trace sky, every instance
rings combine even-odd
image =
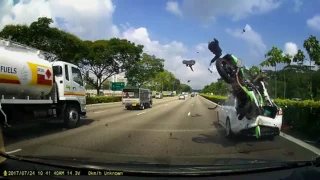
[[[210,60],[214,57],[207,48],[208,42],[216,38],[220,41],[220,45],[224,53],[231,53],[242,60],[246,66],[258,65],[265,59],[264,54],[274,46],[281,48],[286,53],[294,55],[298,49],[303,49],[303,41],[311,35],[316,36],[319,40],[320,30],[320,0],[215,0],[0,0],[0,31],[6,24],[29,24],[44,16],[52,18],[55,26],[72,33],[83,39],[89,40],[106,39],[114,37],[125,38],[136,43],[144,45],[144,51],[152,55],[165,59],[165,68],[173,73],[183,84],[190,80],[189,85],[195,89],[201,89],[206,85],[217,80],[219,76],[217,72],[211,73],[207,70]],[[181,63],[185,59],[195,59],[194,72]],[[247,31],[241,35],[242,29]]]

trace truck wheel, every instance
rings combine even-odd
[[[145,108],[144,104],[141,104],[140,109],[140,110],[144,110]]]
[[[152,102],[149,102],[149,108],[152,108]]]
[[[77,127],[79,125],[80,121],[80,119],[79,106],[75,104],[68,104],[66,110],[65,114],[64,121],[66,128],[70,129],[73,128]]]

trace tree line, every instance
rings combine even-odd
[[[303,47],[306,53],[301,49],[298,50],[296,54],[292,56],[283,52],[280,48],[273,46],[265,55],[265,59],[257,66],[253,66],[246,71],[249,78],[254,78],[259,73],[263,73],[266,78],[267,87],[269,94],[272,98],[291,99],[307,99],[320,100],[320,72],[319,68],[320,64],[320,44],[318,39],[315,36],[311,35],[303,42]],[[223,80],[219,79],[218,81],[205,86],[202,90],[203,93],[214,93],[222,95],[228,94],[228,85]],[[273,70],[263,70],[264,67],[273,67]],[[281,64],[285,66],[280,69],[278,68]]]
[[[75,35],[55,27],[51,27],[53,19],[45,17],[41,17],[37,20],[29,25],[22,24],[12,25],[7,25],[0,31],[0,37],[4,38],[39,49],[45,52],[45,56],[47,60],[52,61],[58,60],[72,63],[79,66],[83,76],[87,88],[96,88],[98,95],[101,89],[111,88],[108,79],[114,75],[124,73],[128,81],[127,86],[134,87],[148,87],[154,90],[160,91],[165,90],[192,91],[191,87],[186,84],[182,84],[172,73],[165,70],[164,65],[165,60],[143,52],[143,45],[133,43],[125,39],[113,38],[107,40],[103,39],[94,41],[86,40],[81,39]]]

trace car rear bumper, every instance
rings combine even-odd
[[[276,136],[280,135],[280,129],[277,127],[273,127],[260,125],[260,133],[262,137],[265,136]],[[240,134],[244,135],[245,136],[255,136],[255,127],[250,128],[246,129],[245,129],[240,132]]]

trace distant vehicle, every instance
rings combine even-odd
[[[158,92],[157,92],[155,96],[156,99],[162,99],[163,98],[163,94]]]
[[[186,98],[184,94],[180,94],[179,96],[179,100],[183,99],[184,101]]]
[[[242,120],[238,120],[236,109],[238,101],[236,98],[231,95],[229,95],[226,101],[222,105],[218,113],[218,121],[226,130],[226,137],[232,137],[232,135],[240,135],[253,136],[257,136],[257,132],[259,136],[266,136],[272,139],[280,134],[280,129],[282,125],[282,109],[279,107],[274,111],[271,110],[263,115],[258,116],[252,119],[248,119],[245,116]]]
[[[122,102],[126,109],[130,110],[133,109],[138,109],[142,110],[146,108],[152,108],[153,101],[152,100],[152,94],[150,90],[149,89],[135,88],[124,88],[122,94]]]
[[[191,97],[194,97],[196,95],[193,93],[192,92]]]

